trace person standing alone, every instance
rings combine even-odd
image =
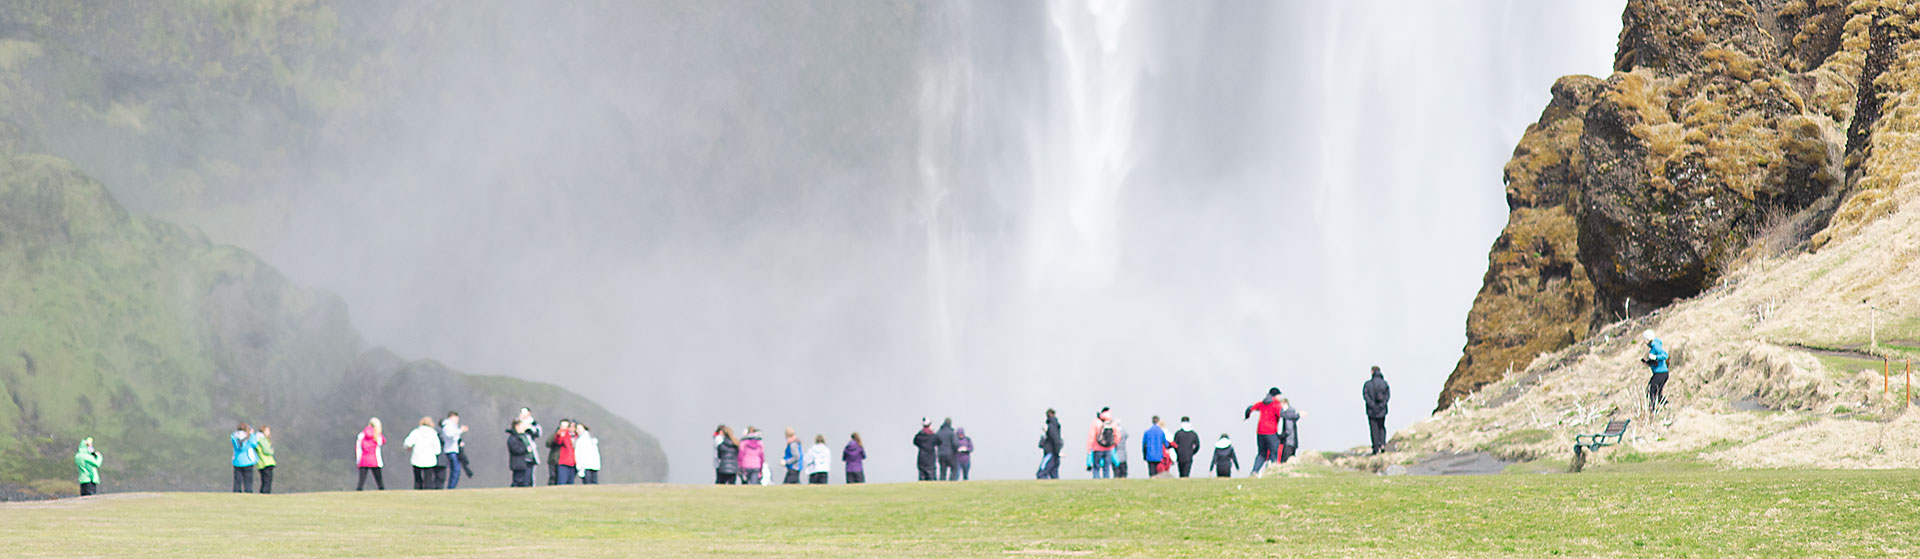
[[[373,477],[377,490],[384,490],[382,448],[385,442],[381,420],[376,417],[369,419],[368,423],[359,434],[356,441],[356,463],[358,470],[358,480],[356,491],[362,490],[369,475]]]
[[[79,488],[81,497],[89,496],[97,494],[99,479],[98,469],[103,460],[102,456],[94,449],[92,438],[85,438],[79,445],[74,459],[77,470]]]
[[[1200,448],[1200,439],[1191,426],[1190,418],[1182,416],[1180,429],[1173,436],[1179,477],[1184,478],[1190,477],[1191,468],[1194,458]]]
[[[1379,367],[1374,365],[1371,370],[1373,376],[1363,386],[1363,397],[1365,401],[1365,409],[1369,423],[1372,454],[1378,454],[1384,451],[1387,440],[1386,435],[1385,420],[1388,413],[1388,402],[1390,398],[1390,389]]]
[[[1669,375],[1669,354],[1664,348],[1664,343],[1653,330],[1649,329],[1643,332],[1643,337],[1646,341],[1648,352],[1641,360],[1649,367],[1651,374],[1648,385],[1647,393],[1649,404],[1649,415],[1653,414],[1665,401],[1663,390]]]
[[[1059,479],[1060,456],[1064,443],[1061,433],[1061,427],[1054,409],[1047,409],[1043,435],[1039,443],[1039,447],[1043,452],[1043,458],[1036,474],[1036,479]]]
[[[866,455],[859,433],[855,432],[850,435],[850,440],[844,448],[842,455],[846,483],[850,485],[864,483],[864,462]]]

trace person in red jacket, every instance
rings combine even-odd
[[[1256,436],[1258,452],[1249,475],[1258,475],[1266,463],[1278,463],[1282,443],[1279,432],[1281,414],[1286,406],[1277,399],[1282,392],[1276,387],[1270,389],[1264,399],[1246,408],[1244,417],[1251,417],[1256,411],[1261,415],[1257,424]]]
[[[575,453],[575,445],[577,434],[571,421],[564,418],[561,422],[562,427],[555,432],[552,445],[558,448],[556,457],[558,484],[563,485],[570,485],[574,483],[577,472]]]

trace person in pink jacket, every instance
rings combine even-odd
[[[1103,479],[1112,477],[1112,453],[1117,444],[1118,428],[1114,421],[1110,408],[1103,408],[1091,424],[1087,447],[1089,452],[1088,467],[1095,479]]]
[[[749,426],[741,442],[738,461],[744,485],[760,485],[762,481],[763,468],[765,463],[764,454],[763,436],[756,428]]]
[[[358,484],[355,491],[363,490],[367,478],[370,473],[376,483],[377,490],[384,490],[384,482],[382,476],[383,461],[381,451],[385,441],[380,420],[376,417],[370,419],[367,425],[359,434],[356,446],[356,452],[358,471]]]

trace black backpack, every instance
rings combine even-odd
[[[1095,441],[1097,446],[1106,447],[1112,447],[1115,443],[1115,436],[1113,423],[1104,423],[1100,432]]]

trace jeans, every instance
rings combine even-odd
[[[558,466],[558,485],[572,485],[576,480],[577,471],[575,466],[562,464]]]
[[[1278,434],[1261,434],[1257,435],[1258,450],[1250,473],[1259,473],[1268,462],[1278,462],[1278,458],[1282,439]]]
[[[1036,479],[1047,480],[1052,479],[1059,480],[1059,456],[1055,453],[1043,453],[1043,458],[1041,463],[1036,472]]]
[[[761,485],[763,472],[759,469],[745,469],[742,474],[742,484],[751,486],[754,485]]]
[[[829,483],[829,472],[813,472],[815,473],[808,474],[809,484],[816,485],[824,485]]]
[[[962,481],[966,481],[970,480],[970,461],[958,463],[959,473],[959,479]]]
[[[267,466],[259,469],[259,480],[260,478],[259,491],[260,494],[272,494],[272,488],[273,476],[276,466]]]
[[[524,469],[520,470],[511,470],[512,476],[511,487],[532,487],[533,483],[533,471],[530,469]]]
[[[232,492],[239,493],[251,493],[253,490],[254,469],[250,466],[245,467],[234,467],[233,484],[233,488]]]
[[[581,474],[582,484],[598,485],[598,470],[583,470]]]
[[[460,453],[456,452],[446,453],[446,460],[448,464],[446,482],[444,486],[447,489],[456,489],[462,472],[462,466],[460,463]]]
[[[369,473],[371,474],[376,484],[378,490],[384,490],[384,483],[382,474],[383,470],[381,467],[358,467],[358,483],[356,487],[356,491],[363,490]]]
[[[783,484],[788,485],[792,485],[799,484],[801,480],[801,474],[800,470],[792,469],[786,469],[783,479]]]
[[[1094,451],[1090,454],[1092,463],[1091,468],[1093,479],[1107,479],[1112,477],[1112,451]]]
[[[945,481],[954,481],[958,480],[958,472],[955,463],[955,458],[951,456],[943,456],[938,459],[939,469],[937,475],[936,480]]]
[[[850,485],[855,484],[861,484],[865,482],[864,472],[850,472],[845,472],[846,483]]]

